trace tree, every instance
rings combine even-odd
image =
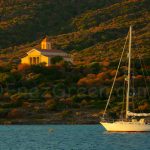
[[[14,77],[10,74],[6,73],[0,73],[0,83],[6,84],[8,82],[14,81],[13,78]]]
[[[107,67],[111,64],[110,63],[108,60],[104,60],[102,63],[102,66]]]
[[[22,111],[19,109],[14,108],[14,109],[11,110],[8,114],[8,118],[21,118],[23,115]]]
[[[91,72],[97,74],[95,73],[99,73],[100,69],[100,67],[99,63],[95,62],[91,63],[89,67],[90,67]]]
[[[63,57],[59,56],[54,56],[56,57],[52,57],[51,60],[51,64],[56,64],[62,61],[63,61]]]
[[[30,65],[26,64],[19,64],[18,67],[18,71],[22,72],[26,72],[28,69],[29,71]]]
[[[55,110],[56,108],[56,101],[51,99],[50,99],[46,101],[45,104],[46,109],[51,110]]]

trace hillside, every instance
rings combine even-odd
[[[1,57],[10,57],[10,53],[14,52],[15,56],[22,56],[27,49],[31,46],[35,46],[39,44],[39,42],[45,35],[49,35],[51,38],[55,47],[68,51],[71,51],[75,56],[75,62],[80,64],[89,63],[93,61],[101,61],[100,58],[104,58],[110,56],[114,59],[112,54],[115,49],[116,53],[120,51],[123,45],[124,39],[128,31],[129,25],[133,25],[135,31],[134,35],[133,44],[140,48],[140,52],[145,56],[149,56],[149,39],[150,35],[149,30],[150,25],[149,4],[149,0],[122,0],[121,2],[117,0],[110,1],[102,0],[88,0],[80,2],[78,1],[71,1],[67,0],[64,2],[57,0],[46,1],[42,1],[38,0],[38,4],[33,0],[25,1],[27,0],[14,0],[12,4],[6,1],[0,4],[1,8],[0,37],[1,41],[0,42],[1,48],[6,48],[1,50]],[[87,57],[89,58],[87,63]]]
[[[54,35],[58,35],[64,33],[72,32],[74,29],[71,24],[72,24],[73,17],[74,18],[79,15],[88,10],[92,10],[98,8],[104,7],[114,3],[118,0],[114,0],[114,2],[109,2],[109,0],[103,0],[99,2],[98,0],[84,0],[81,2],[77,0],[77,1],[72,0],[74,1],[66,0],[64,2],[60,0],[44,0],[46,1],[38,0],[3,0],[5,1],[1,1],[0,8],[1,19],[0,26],[0,38],[2,38],[1,44],[0,44],[2,49],[3,48],[10,46],[15,46],[19,44],[23,44],[29,42],[35,41],[35,40],[39,39],[47,34],[52,36]]]

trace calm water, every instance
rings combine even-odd
[[[142,150],[149,150],[150,148],[150,133],[109,133],[105,132],[101,126],[97,125],[40,125],[27,126],[23,125],[25,126],[0,126],[0,150]]]

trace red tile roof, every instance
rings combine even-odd
[[[48,49],[43,49],[45,50],[41,49],[36,49],[40,52],[47,52],[52,53],[50,52],[61,53],[65,53],[65,52],[61,50],[51,49],[52,50]]]
[[[44,56],[51,57],[49,56],[53,57],[57,56],[57,55],[45,54],[43,54]],[[69,55],[67,56],[61,56],[64,58],[71,58]],[[59,56],[60,55],[58,55],[58,56]]]
[[[46,49],[42,50],[44,49],[38,49],[36,48],[34,49],[42,53],[42,55],[47,56],[53,56],[52,53],[57,53],[56,56],[58,54],[59,57],[59,53],[60,54],[64,53],[66,55],[61,57],[67,58],[71,58],[70,55],[65,52],[61,50],[51,49],[52,50],[48,49]],[[45,52],[45,53],[44,54],[44,52]],[[25,55],[24,56],[25,58]],[[27,55],[26,54],[26,56],[27,56]]]

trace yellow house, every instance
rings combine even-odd
[[[27,55],[21,59],[21,63],[24,64],[28,64],[32,65],[34,64],[45,63],[47,67],[48,66],[51,64],[51,58],[57,56],[61,56],[65,61],[72,62],[71,56],[65,52],[61,50],[52,49],[52,46],[50,41],[47,36],[41,43],[41,49],[34,48],[27,52]]]

